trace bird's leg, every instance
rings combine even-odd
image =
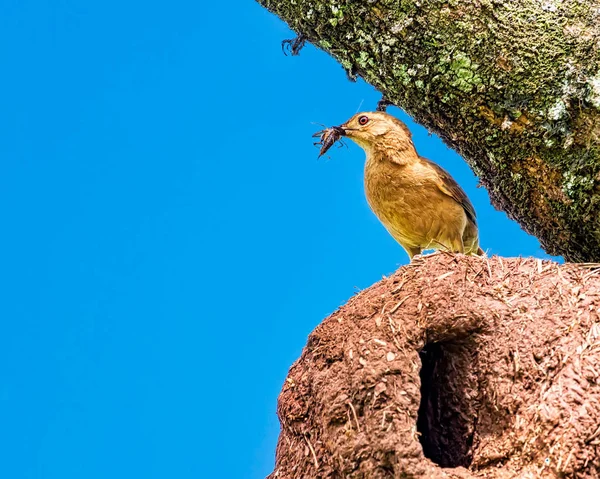
[[[476,238],[475,240],[471,239],[467,239],[467,240],[466,244],[464,236],[463,239],[465,254],[470,255],[476,255],[480,256],[485,255],[485,253],[482,248],[478,245],[478,241]]]
[[[454,253],[459,253],[464,254],[464,250],[465,252],[463,241],[461,236],[458,236],[452,241],[451,248],[448,248],[448,250]]]
[[[407,253],[409,257],[409,260],[412,261],[413,257],[417,255],[421,254],[422,251],[421,248],[417,247],[403,246]]]
[[[384,96],[378,101],[376,111],[380,111],[385,112],[387,108],[389,105],[393,105],[393,103]]]
[[[462,237],[458,236],[454,239],[450,239],[448,238],[443,242],[437,239],[432,239],[427,246],[423,248],[425,250],[434,249],[441,252],[454,253],[464,253],[465,249],[463,244]]]
[[[292,56],[297,56],[306,43],[307,38],[304,34],[300,33],[296,38],[283,40],[281,45],[283,53],[287,56],[287,51],[289,51]]]

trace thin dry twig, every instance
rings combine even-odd
[[[414,296],[415,295],[410,295],[406,296],[397,303],[388,313],[388,314],[392,314],[396,311],[397,311],[400,306],[408,299]]]
[[[350,400],[349,402],[348,400],[348,404],[351,410],[356,423],[357,429],[357,430],[360,434],[360,426],[356,412],[354,407]]]
[[[585,443],[589,444],[591,442],[599,436],[600,436],[600,426],[599,426],[594,433],[589,436],[589,437],[585,439]]]
[[[319,468],[319,463],[314,449],[305,432],[304,437],[304,438],[312,454],[312,456],[314,461],[315,469],[318,470]]]

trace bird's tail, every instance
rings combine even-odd
[[[480,247],[478,246],[477,252],[476,254],[480,256],[485,256],[485,254],[484,250]]]

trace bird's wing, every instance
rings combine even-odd
[[[476,213],[472,204],[466,194],[458,184],[447,171],[432,161],[422,157],[420,159],[424,162],[436,172],[437,179],[436,184],[439,189],[445,194],[451,197],[462,206],[469,220],[475,225],[477,225],[476,218]]]

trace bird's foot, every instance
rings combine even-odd
[[[385,112],[387,109],[387,107],[394,104],[384,96],[382,96],[382,98],[378,101],[377,105],[376,110],[377,111]]]
[[[292,56],[297,56],[300,52],[304,46],[307,40],[307,37],[301,33],[296,38],[283,40],[281,45],[283,53],[287,56],[287,53],[290,52]]]
[[[450,255],[454,255],[455,253],[448,251],[450,250],[436,249],[424,249],[419,253],[414,256],[414,258],[423,259],[436,256],[441,254]]]

